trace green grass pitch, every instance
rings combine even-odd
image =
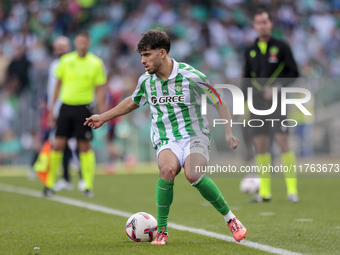
[[[266,254],[263,251],[229,242],[183,231],[169,229],[169,245],[152,247],[149,243],[132,243],[125,234],[126,218],[67,205],[41,198],[0,191],[0,254],[73,254],[172,254]],[[247,240],[295,252],[314,254],[340,254],[340,179],[299,179],[300,202],[296,204],[288,204],[286,200],[284,179],[273,179],[273,199],[271,203],[253,204],[246,204],[247,197],[239,191],[239,179],[214,179],[234,212],[248,229]],[[95,198],[85,199],[78,190],[58,192],[58,195],[72,198],[132,213],[144,211],[156,216],[155,195],[155,187],[158,176],[156,173],[136,174],[97,175],[95,181]],[[191,227],[199,228],[232,236],[223,219],[213,208],[206,203],[197,190],[186,181],[184,175],[180,174],[176,179],[174,189],[174,201],[171,207],[169,221]],[[42,185],[38,180],[29,181],[24,176],[0,177],[0,183],[38,190],[42,190]],[[312,221],[297,221],[297,219],[312,219]]]

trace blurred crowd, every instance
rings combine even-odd
[[[103,59],[106,66],[108,78],[108,106],[116,105],[111,99],[128,95],[134,90],[137,78],[143,71],[139,56],[136,52],[136,47],[142,33],[152,28],[162,27],[170,36],[172,41],[171,56],[179,61],[187,62],[208,75],[208,77],[225,80],[242,76],[243,58],[244,49],[254,41],[256,34],[252,28],[252,11],[260,6],[269,8],[274,24],[274,36],[288,41],[291,46],[302,75],[306,77],[340,77],[340,30],[340,0],[204,0],[68,0],[2,0],[0,4],[0,118],[3,122],[0,126],[0,163],[9,161],[23,148],[32,148],[40,125],[38,118],[46,106],[45,101],[48,66],[54,57],[51,48],[53,40],[60,35],[66,35],[72,40],[76,32],[85,29],[89,32],[92,42],[91,51]]]

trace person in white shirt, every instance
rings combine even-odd
[[[52,61],[49,67],[47,89],[47,97],[48,109],[50,109],[52,104],[55,87],[57,80],[55,73],[56,69],[59,65],[60,57],[67,53],[71,52],[71,44],[69,38],[65,36],[58,36],[53,43],[53,53],[57,58]],[[59,191],[64,189],[69,190],[73,189],[72,183],[70,182],[69,173],[68,169],[69,163],[72,157],[72,154],[77,155],[76,151],[71,151],[70,148],[72,146],[67,146],[64,152],[63,163],[63,178],[58,181],[55,185],[55,190]],[[61,105],[61,102],[58,98],[54,106],[53,111],[54,116],[58,117]],[[81,190],[82,182],[82,180],[77,184]]]

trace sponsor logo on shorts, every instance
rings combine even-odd
[[[190,148],[190,150],[196,148],[200,148],[204,150],[206,153],[207,149],[206,146],[200,143],[200,141],[193,141],[195,142],[191,143]]]

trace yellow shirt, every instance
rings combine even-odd
[[[265,56],[267,49],[267,45],[269,45],[265,42],[258,41],[257,44],[263,56],[264,54]]]
[[[60,99],[62,103],[70,105],[83,105],[88,104],[94,101],[94,94],[96,86],[104,85],[106,83],[106,79],[105,68],[101,59],[91,53],[87,53],[84,58],[80,58],[75,51],[64,55],[60,58],[60,62],[56,70],[55,74],[58,79],[62,81],[60,95]]]

